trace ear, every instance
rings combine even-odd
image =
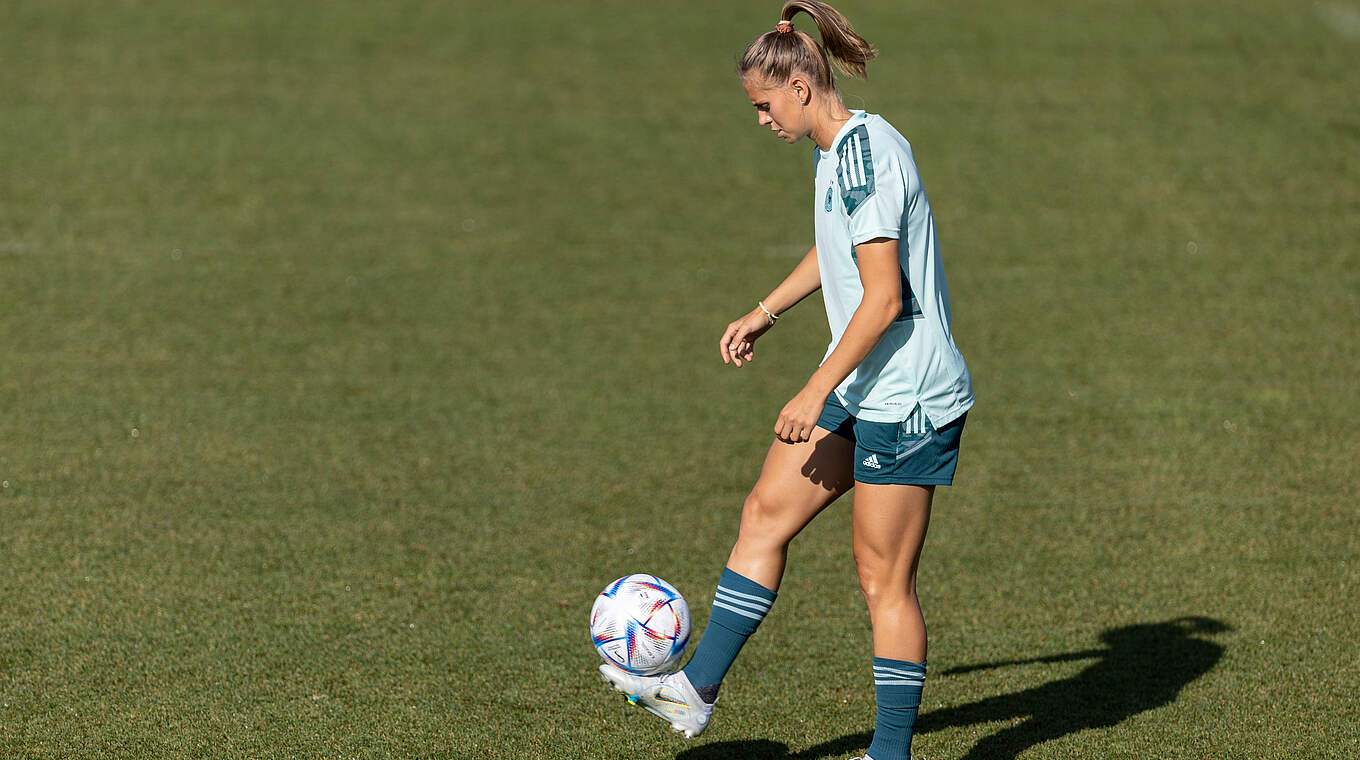
[[[812,87],[805,77],[796,74],[790,78],[789,87],[793,90],[801,105],[805,106],[810,105],[813,93]]]

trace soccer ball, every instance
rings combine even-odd
[[[665,671],[677,662],[685,650],[690,634],[690,616],[687,604],[678,591],[666,581],[649,574],[635,574],[614,580],[597,597],[591,611],[590,626],[595,648],[604,660],[636,675],[652,675]]]

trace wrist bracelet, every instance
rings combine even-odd
[[[758,306],[765,314],[770,320],[772,324],[779,319],[779,316],[774,314],[764,306],[763,301],[758,301]]]

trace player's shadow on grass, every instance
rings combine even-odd
[[[960,706],[922,712],[916,727],[917,735],[955,727],[1015,720],[1021,721],[982,738],[965,757],[969,760],[1010,760],[1033,746],[1079,731],[1111,727],[1136,714],[1172,703],[1184,687],[1212,669],[1219,662],[1225,647],[1201,637],[1229,631],[1230,625],[1206,617],[1185,617],[1162,622],[1109,629],[1100,636],[1105,648],[1020,660],[1003,661],[952,668],[942,674],[953,675],[1007,666],[1095,659],[1094,663],[1070,678],[1053,681],[1018,692],[990,697]],[[680,753],[676,760],[816,760],[846,757],[867,747],[873,737],[871,731],[848,735],[792,754],[782,743],[763,740],[712,743]]]

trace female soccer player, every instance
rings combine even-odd
[[[815,244],[791,273],[750,312],[728,325],[717,346],[723,362],[740,367],[754,359],[754,343],[790,308],[821,287],[833,339],[823,360],[803,389],[780,411],[761,473],[743,506],[738,536],[718,584],[709,623],[691,659],[682,670],[656,677],[636,677],[607,664],[600,667],[605,680],[690,738],[705,730],[724,675],[775,600],[791,540],[824,508],[853,487],[853,554],[872,623],[877,720],[867,759],[907,759],[925,674],[926,630],[916,594],[916,570],[927,528],[935,485],[952,483],[966,413],[973,403],[972,380],[950,333],[950,305],[932,214],[907,141],[882,117],[845,108],[834,82],[831,62],[849,76],[865,77],[865,63],[877,54],[838,11],[824,3],[796,0],[784,4],[779,24],[748,45],[740,64],[741,79],[758,121],[789,144],[809,137],[815,144]],[[791,18],[801,10],[814,19],[823,43],[792,27]]]

